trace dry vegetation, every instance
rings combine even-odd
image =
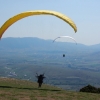
[[[36,85],[38,84],[34,82],[30,82],[25,80],[20,80],[9,78],[0,78],[0,100],[100,100],[100,94],[86,93],[78,92],[70,91],[66,91],[56,87],[44,84],[43,84],[42,88],[36,88],[39,87]]]

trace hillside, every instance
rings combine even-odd
[[[70,91],[66,91],[56,87],[44,84],[43,83],[42,88],[37,88],[37,83],[24,80],[19,80],[12,78],[0,78],[0,100],[98,100],[100,99],[100,95],[98,94],[88,93],[76,92]]]

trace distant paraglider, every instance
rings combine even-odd
[[[38,10],[34,11],[28,11],[20,13],[14,16],[9,19],[1,26],[0,31],[0,39],[4,33],[8,28],[9,27],[14,23],[23,18],[34,15],[52,15],[57,17],[63,20],[67,23],[73,28],[75,32],[77,32],[77,28],[75,24],[70,18],[63,14],[55,11],[45,10]]]
[[[73,40],[75,40],[73,41],[77,44],[76,40],[72,37],[68,36],[60,36],[56,38],[52,41],[54,42],[59,38],[69,38]],[[63,57],[65,57],[65,54],[63,54]]]

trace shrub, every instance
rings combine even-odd
[[[89,85],[86,86],[81,89],[80,88],[80,92],[84,92],[95,93],[100,93],[100,88],[97,88],[93,86]]]

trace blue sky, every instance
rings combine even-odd
[[[4,22],[10,18],[11,17],[15,15],[25,11],[36,10],[53,10],[64,14],[70,18],[74,21],[76,25],[78,30],[76,34],[71,27],[66,23],[60,19],[54,16],[48,15],[49,16],[45,15],[34,16],[28,17],[18,21],[8,28],[5,32],[3,36],[3,38],[8,37],[36,37],[46,39],[54,39],[59,36],[64,35],[72,36],[78,43],[81,43],[86,45],[90,45],[99,44],[100,42],[100,0],[5,0],[0,0],[0,26],[2,26]],[[61,39],[61,41],[65,41],[67,40]],[[67,41],[71,42],[73,41],[69,40]]]

